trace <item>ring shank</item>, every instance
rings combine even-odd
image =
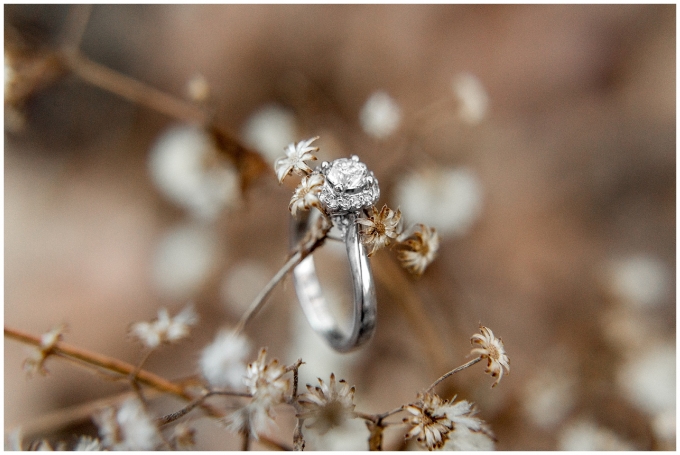
[[[342,226],[338,226],[343,233],[352,280],[354,303],[350,332],[342,330],[332,313],[324,296],[317,276],[313,258],[311,254],[293,269],[293,276],[295,289],[302,308],[312,328],[324,337],[333,348],[341,352],[347,352],[358,347],[370,339],[375,329],[377,311],[375,289],[371,269],[364,246],[360,240],[354,214],[348,214],[343,219]],[[314,218],[309,211],[302,214],[299,219],[292,218],[291,244],[296,245],[301,240]]]

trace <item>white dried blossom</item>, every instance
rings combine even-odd
[[[246,360],[250,353],[251,348],[250,343],[245,336],[237,334],[232,330],[223,329],[218,333],[213,342],[203,349],[199,362],[200,370],[203,376],[211,386],[221,388],[237,388],[243,385],[243,381],[246,375]]]
[[[104,447],[113,450],[153,450],[160,444],[162,440],[154,421],[146,412],[139,400],[131,398],[125,401],[118,410],[111,407],[105,409],[93,417],[99,429],[99,433]]]
[[[442,448],[448,437],[448,433],[453,429],[454,425],[447,415],[446,409],[447,401],[434,394],[426,394],[416,403],[409,405],[403,408],[412,415],[402,420],[412,426],[404,438],[409,439],[416,437],[417,442],[429,450]]]
[[[370,96],[362,108],[360,114],[360,123],[364,131],[369,135],[378,139],[385,139],[395,132],[400,125],[402,116],[400,107],[397,103],[390,95],[383,91],[377,91]]]
[[[609,284],[614,295],[633,308],[646,308],[658,305],[668,295],[671,288],[671,273],[663,262],[657,258],[649,255],[640,254],[613,261],[608,266],[610,280]]]
[[[289,205],[289,209],[292,215],[295,216],[298,210],[308,210],[314,207],[321,209],[321,205],[319,197],[324,180],[323,174],[313,174],[303,178],[292,197]]]
[[[295,173],[302,176],[310,174],[312,170],[304,161],[317,159],[313,152],[318,151],[318,147],[311,147],[311,143],[318,139],[318,136],[313,138],[294,143],[289,144],[285,149],[286,156],[276,160],[274,167],[280,184],[286,176],[292,173]]]
[[[270,104],[260,108],[250,116],[243,128],[243,134],[245,142],[250,146],[271,160],[275,160],[281,155],[281,144],[288,144],[294,141],[297,134],[297,128],[295,114],[288,109],[276,104]]]
[[[384,205],[379,212],[376,207],[372,207],[368,215],[357,218],[356,222],[363,228],[360,231],[362,243],[371,248],[367,255],[370,256],[376,251],[389,245],[400,234],[401,228],[400,219],[401,221],[401,213],[398,208],[395,212]]]
[[[207,81],[205,77],[201,74],[195,74],[187,83],[187,93],[190,99],[196,102],[200,103],[205,101],[209,98],[210,94],[210,86]]]
[[[420,223],[414,232],[405,239],[400,242],[400,247],[398,253],[399,260],[402,266],[415,275],[422,275],[427,267],[431,264],[436,257],[439,246],[439,236],[436,230]]]
[[[675,409],[676,397],[676,352],[675,345],[671,343],[664,343],[647,349],[624,363],[617,373],[617,382],[622,395],[637,408],[651,415],[655,415],[668,409]]]
[[[194,309],[193,304],[189,304],[175,316],[171,318],[166,308],[161,308],[158,312],[158,316],[156,320],[149,322],[144,321],[132,324],[130,328],[130,334],[136,338],[149,348],[153,349],[164,343],[172,343],[185,338],[189,335],[190,327],[198,323],[198,317]]]
[[[474,334],[471,338],[471,343],[480,346],[472,349],[471,354],[480,356],[488,360],[486,372],[497,379],[492,385],[493,388],[499,383],[505,370],[508,374],[510,369],[509,359],[505,352],[504,346],[502,340],[494,336],[493,332],[486,327],[480,325],[480,330],[483,334]]]
[[[311,422],[306,422],[307,428],[315,428],[322,434],[326,433],[329,429],[342,425],[345,420],[353,418],[355,405],[353,402],[355,388],[348,385],[345,380],[336,381],[335,376],[332,372],[328,385],[319,378],[318,380],[320,385],[316,386],[307,385],[308,392],[299,396],[298,402],[303,410],[297,416]]]
[[[213,140],[204,129],[188,125],[173,126],[162,133],[150,150],[149,164],[151,175],[156,186],[169,200],[188,210],[195,218],[213,220],[224,208],[236,205],[240,198],[238,174],[233,166],[221,159]]]
[[[94,438],[90,436],[80,436],[78,440],[73,449],[73,451],[101,451],[103,450],[101,442],[98,438]]]
[[[485,118],[488,110],[489,98],[485,88],[478,77],[470,73],[459,73],[452,81],[452,89],[459,102],[459,114],[462,120],[472,125],[478,124]]]
[[[44,364],[48,356],[51,354],[55,344],[63,339],[63,333],[67,330],[67,326],[64,324],[55,327],[49,331],[41,335],[41,339],[40,344],[37,349],[33,350],[31,356],[26,359],[23,364],[24,371],[30,376],[36,373],[39,373],[43,375],[47,374]]]
[[[163,236],[158,243],[153,260],[152,276],[155,287],[163,297],[175,300],[183,300],[192,298],[201,288],[208,279],[218,260],[219,243],[214,229],[193,222],[171,227]]]
[[[395,199],[405,217],[436,228],[441,236],[463,236],[469,231],[482,213],[483,188],[477,173],[466,167],[451,169],[425,168],[419,172],[406,175],[400,178],[395,189]]]
[[[558,450],[569,451],[629,451],[637,449],[631,443],[622,439],[619,435],[588,420],[583,419],[575,421],[563,427],[561,432],[558,437]]]
[[[249,431],[256,438],[260,434],[269,432],[275,424],[273,419],[275,415],[273,407],[284,402],[286,393],[290,386],[290,379],[283,376],[289,371],[275,359],[268,363],[266,361],[267,349],[261,348],[257,360],[248,365],[244,381],[253,399],[243,408],[235,412],[231,417],[230,429],[242,432]]]

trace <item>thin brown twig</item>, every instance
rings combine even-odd
[[[64,50],[68,52],[77,52],[79,49],[91,15],[93,5],[83,4],[70,6],[66,20],[66,24],[62,31],[61,45]]]
[[[71,71],[85,81],[93,85],[116,94],[134,103],[140,104],[172,117],[191,122],[197,122],[204,125],[208,120],[208,115],[200,108],[191,103],[177,98],[131,77],[127,76],[86,58],[79,53],[67,55],[66,61]]]
[[[469,367],[477,363],[482,360],[482,355],[448,372],[443,375],[439,378],[426,390],[426,394],[431,392],[436,386],[444,380],[452,375]]]

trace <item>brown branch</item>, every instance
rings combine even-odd
[[[431,392],[436,386],[444,380],[452,375],[469,367],[477,363],[482,360],[481,356],[476,358],[448,372],[443,375],[438,379],[426,390],[426,394]]]

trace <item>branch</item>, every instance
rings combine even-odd
[[[437,385],[450,376],[471,366],[477,363],[482,360],[482,356],[480,356],[446,373],[438,379],[426,390],[426,394],[432,391]]]

